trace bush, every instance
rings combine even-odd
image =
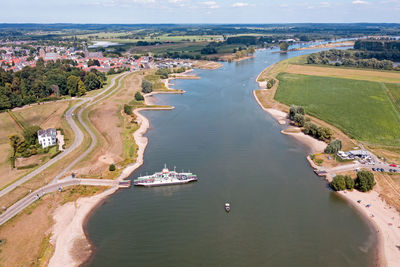
[[[153,87],[152,83],[146,80],[143,80],[142,83],[142,92],[146,94],[149,93],[151,93],[153,91]]]
[[[366,192],[372,190],[375,184],[376,184],[374,180],[374,176],[372,172],[366,170],[362,170],[357,173],[357,176],[355,180],[355,185],[356,189],[362,192]]]
[[[110,164],[109,167],[109,171],[115,171],[116,170],[116,166],[114,164]]]
[[[341,191],[346,189],[346,184],[345,177],[342,175],[336,175],[333,179],[331,183],[330,182],[330,187],[335,191]]]
[[[342,144],[341,140],[335,140],[333,141],[326,147],[324,152],[330,154],[336,154],[340,149],[341,151],[342,145]]]
[[[36,164],[31,164],[23,166],[21,166],[17,167],[17,170],[21,170],[33,168],[39,165],[35,163]]]
[[[127,115],[131,115],[132,113],[132,107],[126,104],[124,106],[124,111]]]
[[[139,92],[136,92],[135,95],[135,100],[138,101],[143,101],[144,99],[143,95]]]

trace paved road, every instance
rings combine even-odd
[[[58,190],[69,186],[80,185],[106,186],[111,186],[109,187],[118,186],[118,180],[96,179],[80,179],[69,177],[55,183],[49,184],[31,193],[8,208],[4,213],[0,215],[0,226],[16,215],[28,206],[37,200],[42,196],[47,193],[54,192]]]
[[[362,164],[358,162],[352,164],[342,165],[335,167],[327,169],[326,168],[326,172],[332,174],[340,172],[355,170],[360,169],[365,169],[372,170],[374,167],[376,171],[377,168],[381,168],[385,170],[385,172],[389,172],[389,169],[396,170],[398,174],[399,172],[400,174],[400,167],[392,167],[388,165],[390,164],[379,162],[374,163],[376,164]]]
[[[127,75],[127,73],[124,73],[113,78],[109,86],[96,95],[95,96],[83,98],[82,101],[70,108],[66,113],[66,119],[72,129],[74,133],[75,137],[73,144],[63,152],[58,155],[30,173],[18,180],[13,183],[4,189],[0,191],[0,197],[6,194],[35,176],[53,164],[60,160],[66,156],[71,152],[80,146],[83,140],[84,135],[75,122],[73,118],[73,115],[76,109],[84,104],[92,101],[96,98],[104,94],[110,90],[115,84],[115,82],[118,77]],[[69,165],[62,171],[56,176],[55,181],[61,177],[75,164],[84,157],[80,157]],[[82,123],[81,115],[84,109],[79,112],[78,118],[90,135],[93,141],[94,135],[87,126],[83,121]],[[117,87],[109,93],[100,99],[93,102],[86,106],[87,107],[96,103],[106,97],[120,86],[121,78]],[[91,149],[93,149],[94,145],[91,145]],[[89,152],[85,153],[85,157]]]

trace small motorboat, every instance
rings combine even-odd
[[[230,212],[230,204],[229,203],[225,203],[225,208],[226,212]]]

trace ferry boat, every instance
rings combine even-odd
[[[143,186],[147,187],[158,186],[173,185],[184,184],[198,180],[197,175],[189,172],[185,172],[179,173],[175,171],[170,171],[165,165],[161,172],[157,172],[152,175],[141,176],[134,180],[134,186]]]

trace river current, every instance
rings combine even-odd
[[[141,112],[150,120],[151,127],[146,135],[150,140],[144,156],[144,165],[131,175],[131,179],[147,173],[151,174],[162,169],[165,163],[172,170],[176,165],[177,171],[189,170],[198,175],[200,181],[187,185],[153,188],[133,188],[119,191],[110,197],[93,214],[85,227],[91,241],[96,248],[93,257],[85,266],[368,266],[374,266],[376,238],[368,224],[351,206],[328,188],[326,182],[315,175],[306,160],[307,148],[293,139],[280,133],[282,127],[257,105],[251,91],[257,88],[256,77],[266,67],[286,58],[317,51],[313,50],[296,51],[285,54],[274,53],[270,50],[259,50],[254,58],[235,63],[225,63],[219,70],[194,70],[201,80],[172,80],[175,88],[187,91],[185,95],[156,95],[157,104],[176,106],[174,110]],[[225,213],[224,202],[231,202],[231,213]]]

